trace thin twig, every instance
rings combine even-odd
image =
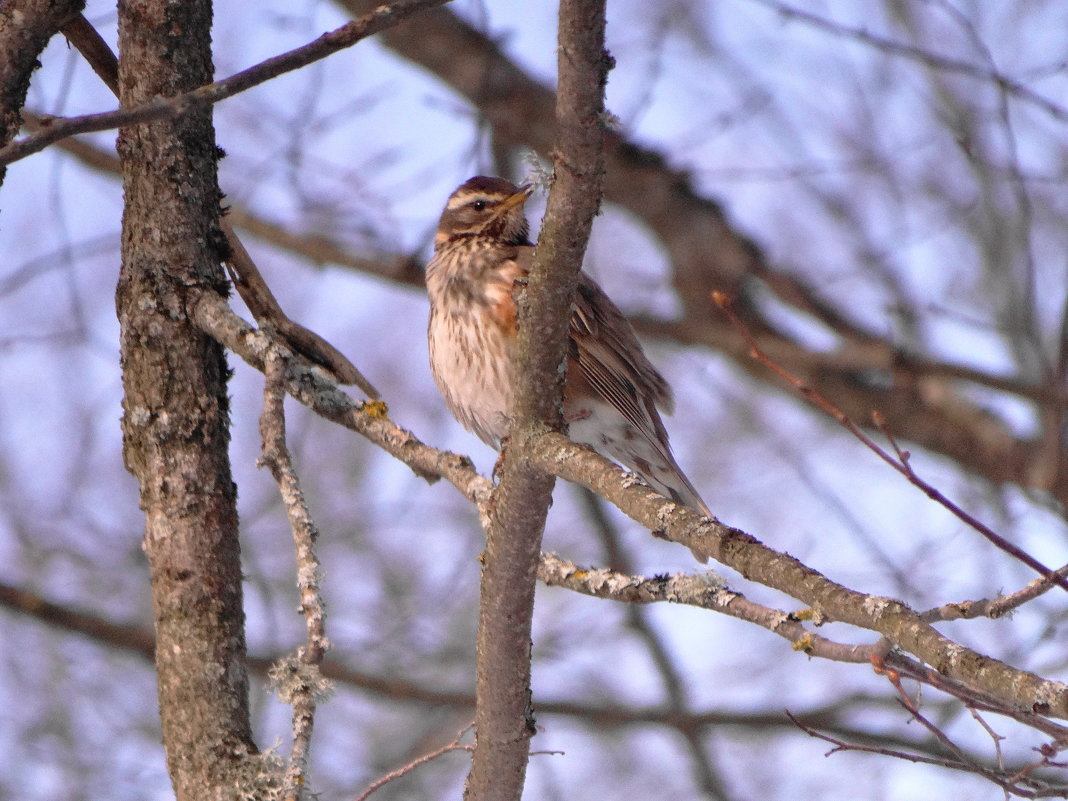
[[[295,350],[314,364],[326,368],[340,384],[358,386],[370,399],[378,399],[380,394],[347,357],[324,338],[288,317],[271,291],[266,281],[227,219],[222,217],[220,223],[230,249],[229,257],[226,263],[232,282],[258,323],[272,327]]]
[[[386,784],[412,771],[418,767],[449,752],[461,750],[470,752],[474,750],[474,745],[459,743],[464,734],[474,726],[474,721],[459,731],[450,743],[424,755],[395,770],[381,777],[375,781],[354,800],[357,801],[365,801],[373,793]]]
[[[973,718],[987,733],[990,737],[995,750],[995,757],[1000,770],[1005,770],[1004,759],[1001,747],[1001,742],[1007,738],[996,733],[993,729],[979,713],[977,709],[969,705],[968,710]]]
[[[911,467],[908,452],[900,449],[886,427],[885,420],[879,411],[872,412],[873,421],[888,438],[897,456],[892,456],[859,428],[844,412],[796,376],[775,362],[762,351],[749,329],[733,311],[730,298],[724,293],[717,291],[712,293],[712,300],[727,316],[746,342],[754,359],[785,380],[797,390],[802,397],[837,421],[867,447],[931,499],[946,509],[997,547],[1030,567],[1049,581],[1068,591],[1068,578],[1059,574],[995,532],[949,499],[935,487],[919,477]]]
[[[902,685],[900,673],[891,669],[887,669],[882,672],[890,682],[899,694],[899,702],[912,716],[916,720],[942,743],[961,763],[969,766],[979,772],[983,772],[983,768],[969,758],[952,740],[942,729],[933,723],[920,711],[919,706],[906,691]]]
[[[829,743],[834,746],[826,755],[849,751],[875,754],[920,764],[926,764],[978,775],[1013,795],[1026,798],[1063,797],[1068,793],[1068,786],[1060,785],[1052,785],[1029,778],[1023,770],[1010,774],[1002,770],[991,770],[975,764],[970,760],[964,762],[949,758],[930,757],[889,748],[849,743],[819,731],[799,720],[787,710],[785,714],[799,729],[814,738]],[[1026,783],[1027,787],[1017,786],[1022,782]]]
[[[990,599],[949,603],[922,613],[922,617],[929,622],[987,617],[994,619],[1002,617],[1026,603],[1042,595],[1055,585],[1048,578],[1040,577],[1034,579],[1019,590]],[[1068,564],[1057,569],[1056,574],[1062,577],[1068,577]]]
[[[807,614],[797,615],[763,606],[730,589],[714,574],[688,575],[682,574],[658,576],[651,578],[629,575],[603,568],[585,569],[552,553],[543,553],[538,570],[538,579],[548,586],[559,586],[585,595],[639,605],[663,602],[687,605],[711,610],[758,625],[786,639],[794,649],[810,656],[851,663],[869,663],[875,646],[838,643],[807,631],[801,619],[816,617],[810,610]]]
[[[749,0],[770,8],[788,19],[801,21],[817,29],[836,35],[850,38],[870,46],[882,52],[914,60],[939,70],[966,76],[987,82],[1028,102],[1045,111],[1057,120],[1068,120],[1068,109],[1046,98],[1025,85],[990,67],[985,67],[934,53],[907,43],[899,42],[873,33],[866,28],[854,27],[833,21],[801,8],[790,6],[778,0]]]
[[[226,266],[235,287],[258,322],[275,330],[296,351],[313,363],[328,370],[339,383],[358,386],[370,399],[378,399],[379,393],[346,356],[321,336],[290,319],[277,301],[242,242],[235,233],[228,216],[220,216],[219,223],[227,240],[229,251]],[[104,83],[118,96],[118,60],[94,26],[80,14],[63,27],[64,34],[90,64]],[[79,148],[82,156],[96,157],[96,163],[100,164],[100,158],[111,160],[111,166],[117,167],[117,159],[84,147]],[[42,118],[28,115],[26,120],[28,129],[40,131],[45,127]]]
[[[214,104],[288,72],[294,71],[348,47],[395,24],[415,12],[444,4],[447,0],[402,0],[391,5],[381,5],[370,13],[321,36],[308,44],[271,58],[222,80],[167,98],[157,97],[138,107],[63,119],[57,118],[50,119],[42,132],[11,143],[0,149],[0,166],[12,163],[42,150],[50,144],[76,134],[98,131],[172,118],[198,106]]]
[[[293,744],[286,770],[282,798],[286,801],[299,801],[306,778],[317,698],[330,687],[319,668],[329,644],[325,632],[325,606],[320,593],[321,568],[315,548],[318,532],[310,514],[286,442],[284,408],[286,363],[275,350],[265,361],[264,407],[260,422],[263,455],[259,465],[268,467],[276,482],[291,528],[295,545],[300,608],[306,622],[306,642],[297,652],[297,660],[283,660],[271,673],[283,699],[293,706]]]

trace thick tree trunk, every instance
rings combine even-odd
[[[218,226],[220,198],[211,111],[194,109],[177,120],[123,129],[119,139],[126,203],[123,224],[121,272],[117,294],[124,390],[124,454],[127,466],[138,480],[146,524],[144,544],[151,572],[157,645],[158,696],[169,772],[179,801],[238,798],[248,755],[254,753],[249,722],[236,494],[228,460],[229,424],[226,385],[228,371],[222,347],[195,327],[188,315],[188,303],[201,291],[226,292],[220,265],[225,243]],[[157,0],[135,0],[119,4],[121,104],[127,107],[196,87],[212,79],[210,44],[211,0],[168,3]]]

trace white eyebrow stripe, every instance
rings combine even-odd
[[[465,192],[465,193],[451,196],[447,203],[447,210],[454,210],[462,206],[466,205],[474,200],[479,199],[489,203],[495,202],[490,198],[479,192]]]

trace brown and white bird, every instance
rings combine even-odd
[[[448,407],[459,422],[495,449],[509,433],[517,327],[514,281],[527,275],[534,254],[523,206],[533,191],[530,186],[517,187],[503,178],[473,177],[452,193],[441,216],[426,277],[431,307],[428,330],[431,371]],[[707,516],[709,510],[674,459],[658,408],[670,414],[674,403],[669,385],[646,357],[628,321],[596,283],[582,272],[570,322],[568,363],[563,404],[570,438],[633,470],[663,495]]]

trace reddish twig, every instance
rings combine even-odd
[[[882,672],[898,693],[901,705],[948,750],[962,763],[974,768],[978,773],[985,770],[966,755],[943,730],[926,718],[920,711],[918,703],[909,695],[902,685],[900,673],[892,669],[884,669]]]
[[[1004,760],[1001,746],[1001,742],[1006,739],[1003,735],[998,735],[973,706],[969,705],[968,710],[973,718],[987,733],[991,738],[995,751],[995,756],[999,769],[1004,770]]]
[[[802,722],[786,709],[785,716],[803,732],[814,738],[829,743],[834,746],[826,755],[842,752],[851,751],[880,755],[920,764],[926,764],[976,774],[1002,788],[1006,793],[1026,798],[1063,797],[1068,791],[1067,787],[1051,785],[1031,777],[1035,769],[1055,764],[1045,760],[1034,764],[1029,764],[1010,774],[1003,770],[994,770],[982,767],[970,760],[963,761],[949,757],[943,758],[925,756],[920,754],[882,747],[849,743],[820,731]]]
[[[711,298],[725,314],[747,343],[753,358],[789,383],[810,403],[837,421],[867,447],[931,499],[978,532],[996,547],[1012,556],[1042,575],[1045,580],[1068,591],[1068,579],[1053,570],[998,534],[952,501],[932,485],[919,477],[910,466],[910,452],[900,449],[886,427],[884,417],[877,411],[872,412],[873,422],[888,439],[895,452],[893,456],[866,434],[840,409],[799,378],[775,362],[763,352],[750,331],[732,309],[730,296],[722,292],[714,291]]]
[[[461,750],[470,752],[474,750],[474,746],[469,744],[461,744],[460,741],[465,733],[474,726],[474,721],[459,731],[452,741],[445,746],[423,755],[403,766],[381,777],[375,781],[362,793],[354,801],[364,801],[373,793],[386,784],[412,771],[418,767],[448,752]]]

